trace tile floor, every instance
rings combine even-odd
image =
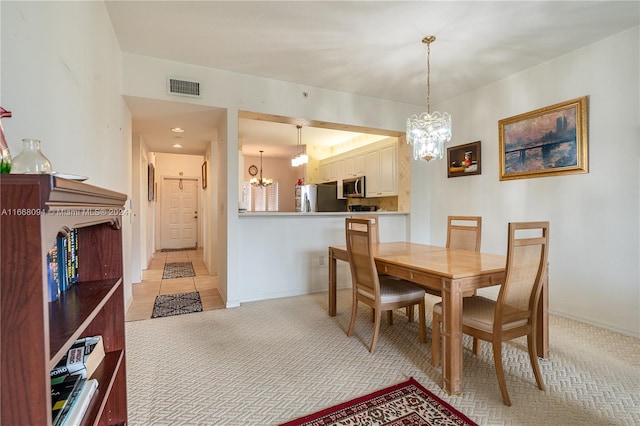
[[[132,285],[133,300],[126,314],[126,321],[133,321],[151,318],[155,296],[163,294],[171,294],[198,291],[202,299],[203,310],[221,309],[226,308],[217,287],[217,276],[210,275],[202,259],[203,255],[202,249],[193,250],[164,252],[156,252],[153,257],[148,269],[143,271],[142,282]],[[192,262],[196,276],[188,278],[162,279],[163,271],[165,263],[178,262],[188,262]]]

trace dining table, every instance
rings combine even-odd
[[[427,292],[438,295],[442,298],[443,313],[442,338],[442,388],[451,395],[461,394],[463,390],[463,355],[462,310],[463,298],[482,288],[500,285],[505,281],[506,256],[495,254],[455,249],[409,242],[382,242],[373,245],[375,263],[379,273],[401,278],[422,286]],[[538,356],[545,358],[549,355],[548,334],[548,279],[545,278],[538,305],[536,335]],[[337,260],[348,262],[347,246],[328,246],[329,288],[328,312],[331,317],[336,315],[337,282],[336,277]]]

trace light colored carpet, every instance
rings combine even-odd
[[[471,341],[465,339],[464,372],[464,392],[462,396],[449,396],[440,388],[441,372],[430,365],[431,343],[419,344],[417,323],[407,323],[402,311],[396,311],[394,325],[390,328],[383,322],[377,348],[372,356],[368,351],[372,328],[369,309],[362,307],[352,338],[346,337],[350,312],[350,291],[338,292],[338,316],[327,316],[327,293],[250,303],[237,308],[126,323],[129,424],[133,426],[169,425],[274,425],[406,380],[412,376],[424,386],[478,423],[492,425],[640,425],[640,340],[551,315],[550,358],[540,362],[547,391],[538,391],[530,367],[524,338],[505,345],[503,353],[507,385],[513,406],[503,406],[495,376],[491,348],[485,343],[479,358],[470,353]]]

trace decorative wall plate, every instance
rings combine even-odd
[[[258,169],[256,165],[251,165],[248,170],[249,174],[252,176],[256,176],[258,172]]]

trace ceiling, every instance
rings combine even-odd
[[[639,24],[640,20],[640,1],[471,1],[198,1],[105,1],[122,52],[153,57],[399,102],[426,106],[426,47],[420,40],[428,34],[438,38],[431,46],[431,104],[451,99]],[[178,125],[186,130],[180,139],[185,147],[179,152],[202,154],[215,131],[215,125],[224,115],[224,110],[184,103],[125,98],[133,116],[133,131],[143,133],[151,151],[177,152],[169,147],[176,139],[169,129]],[[295,151],[297,136],[295,126],[247,119],[240,122],[239,135],[245,149],[256,149],[255,138],[281,141]],[[353,134],[304,127],[303,143],[315,143],[316,138],[323,140],[351,138]]]

